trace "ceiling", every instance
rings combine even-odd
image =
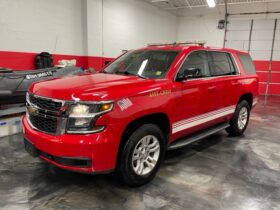
[[[170,10],[185,9],[189,9],[203,7],[208,7],[206,0],[144,0],[146,1],[161,9]],[[247,4],[265,3],[276,2],[280,2],[280,0],[227,0],[229,6],[230,5],[240,5],[244,4],[249,5]],[[216,0],[216,4],[219,5],[224,5],[225,1],[226,0]]]

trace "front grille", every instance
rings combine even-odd
[[[42,109],[48,110],[51,111],[56,111],[56,112],[60,110],[62,105],[62,102],[52,101],[54,100],[42,98],[34,96],[30,94],[29,97],[29,101],[33,104]]]
[[[44,132],[55,134],[57,130],[57,119],[55,118],[47,118],[42,116],[34,115],[29,115],[29,119],[32,125],[39,130],[43,131]]]

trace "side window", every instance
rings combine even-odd
[[[210,64],[210,68],[211,76],[215,76],[228,75],[236,74],[236,70],[231,57],[228,53],[222,52],[209,52],[210,54],[211,59]]]
[[[206,77],[210,76],[208,60],[208,55],[206,51],[195,51],[188,55],[181,67],[179,71],[179,73],[183,73],[185,71],[189,72],[189,78],[193,78]]]
[[[241,63],[246,74],[256,74],[256,71],[253,63],[251,58],[249,54],[238,54],[238,57]]]

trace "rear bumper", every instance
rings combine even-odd
[[[109,126],[102,132],[94,134],[80,135],[74,135],[66,134],[55,136],[34,130],[28,123],[25,116],[23,119],[23,130],[25,141],[25,149],[34,156],[38,156],[44,160],[61,168],[68,170],[77,171],[87,173],[102,173],[112,171],[115,167],[119,142],[118,138],[115,130],[117,126]]]

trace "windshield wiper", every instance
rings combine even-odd
[[[121,74],[130,75],[137,76],[143,79],[147,79],[147,77],[137,74],[136,74],[126,71],[122,72],[114,72],[117,74]]]

